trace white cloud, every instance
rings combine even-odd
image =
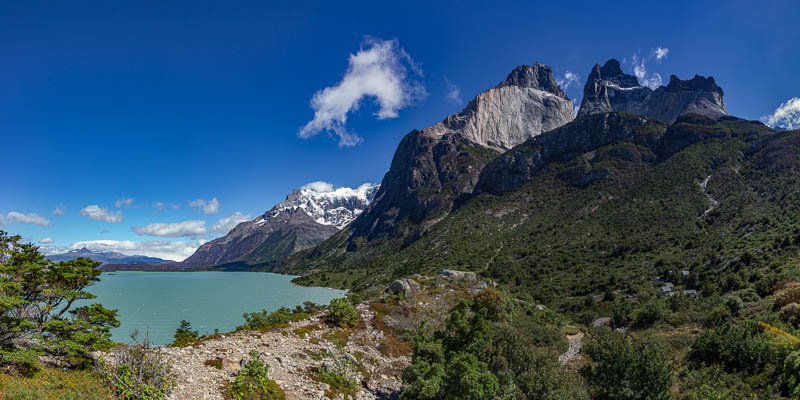
[[[762,117],[761,121],[773,128],[778,127],[789,130],[800,129],[800,98],[796,97],[793,97],[780,105],[772,114]]]
[[[657,47],[657,48],[652,51],[652,53],[655,57],[658,62],[660,62],[668,56],[669,50],[668,48]]]
[[[300,188],[304,190],[306,189],[311,190],[318,193],[325,193],[332,192],[334,189],[333,185],[330,183],[322,181],[316,181],[305,184]]]
[[[197,208],[205,214],[215,214],[219,212],[220,203],[216,198],[212,198],[212,199],[208,201],[201,199],[199,199],[189,202],[189,205],[192,207]]]
[[[174,241],[156,240],[136,242],[132,241],[102,240],[92,240],[88,241],[80,241],[65,247],[58,247],[52,246],[41,249],[48,255],[63,253],[70,250],[85,248],[92,250],[111,251],[131,256],[136,255],[141,255],[160,258],[167,260],[177,261],[181,261],[190,256],[205,242],[204,240],[186,241]]]
[[[206,222],[201,220],[190,220],[177,223],[154,223],[141,227],[131,227],[132,230],[139,235],[144,235],[162,237],[196,237],[206,233]]]
[[[38,243],[43,244],[50,244],[54,243],[54,240],[51,238],[44,238],[38,241],[40,242]]]
[[[449,81],[449,79],[445,78],[445,84],[447,92],[445,96],[445,100],[457,104],[462,104],[463,102],[461,96],[460,88],[456,85]]]
[[[66,206],[63,204],[59,204],[51,213],[51,215],[56,216],[62,216],[66,214]]]
[[[661,75],[657,73],[648,74],[646,64],[654,58],[660,63],[664,59],[666,58],[669,52],[668,48],[657,47],[651,51],[647,57],[642,57],[637,54],[634,54],[631,59],[631,64],[633,68],[633,72],[641,85],[654,89],[662,85],[663,81]],[[627,61],[623,59],[625,63]]]
[[[562,89],[562,90],[566,91],[570,86],[574,85],[578,85],[580,79],[579,75],[570,71],[566,71],[562,78],[558,79],[557,82]]]
[[[239,224],[239,223],[251,220],[251,215],[245,215],[238,211],[234,212],[234,213],[227,217],[220,219],[216,224],[212,226],[211,231],[216,232],[227,233]]]
[[[426,96],[426,92],[422,84],[408,77],[406,65],[418,76],[423,76],[420,68],[399,44],[398,40],[369,39],[365,40],[358,52],[349,56],[349,64],[344,76],[338,84],[316,92],[312,98],[311,105],[315,112],[314,118],[298,131],[298,137],[309,138],[323,131],[331,132],[339,137],[339,146],[353,146],[359,143],[362,139],[354,133],[347,131],[346,124],[348,113],[359,109],[362,98],[372,98],[380,107],[375,115],[379,119],[397,118],[399,110]]]
[[[120,211],[112,212],[105,208],[102,208],[97,205],[89,205],[80,211],[79,215],[90,218],[90,219],[115,224],[121,223],[124,219]]]
[[[5,219],[9,222],[18,222],[28,224],[32,224],[44,227],[50,226],[51,222],[45,218],[38,214],[34,213],[30,213],[26,214],[14,211],[8,213]]]
[[[118,208],[129,208],[133,207],[134,198],[127,198],[123,197],[123,198],[118,200],[114,202],[115,207]]]

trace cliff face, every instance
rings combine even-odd
[[[713,77],[707,78],[697,75],[692,80],[681,80],[672,74],[668,86],[662,86],[654,90],[640,85],[635,77],[622,72],[619,61],[611,59],[602,66],[595,64],[584,87],[584,95],[578,115],[579,118],[592,114],[608,112],[624,112],[633,113],[668,122],[674,121],[682,114],[697,114],[713,118],[717,118],[727,114],[724,104],[722,88],[717,86]]]
[[[477,181],[480,170],[494,157],[529,138],[566,124],[573,119],[572,101],[568,99],[555,80],[550,67],[537,63],[532,66],[524,65],[513,70],[503,82],[473,99],[463,111],[421,131],[413,131],[405,136],[398,147],[373,204],[350,227],[352,234],[348,242],[348,250],[357,249],[356,238],[371,240],[377,238],[403,239],[406,243],[413,240],[449,213],[459,197],[471,193]]]
[[[574,119],[572,101],[568,99],[555,80],[550,67],[537,63],[532,66],[524,65],[513,70],[506,79],[494,88],[480,94],[468,104],[464,110],[422,131],[424,135],[436,138],[446,135],[459,134],[473,143],[499,151],[507,150],[532,136],[557,128]]]

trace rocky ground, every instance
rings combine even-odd
[[[307,320],[292,323],[290,327],[275,329],[265,333],[250,331],[237,332],[204,342],[195,346],[165,348],[161,350],[172,367],[176,378],[177,386],[169,398],[177,400],[190,399],[222,399],[221,388],[230,381],[239,369],[241,360],[246,360],[251,350],[262,352],[265,361],[270,365],[269,376],[287,393],[287,399],[325,399],[328,385],[314,381],[312,369],[323,366],[333,355],[341,353],[332,341],[343,333],[341,329],[326,326],[319,314]],[[390,398],[401,389],[401,374],[409,359],[404,356],[392,357],[382,354],[378,349],[385,339],[385,334],[371,325],[374,314],[365,303],[358,307],[365,322],[364,326],[354,329],[348,339],[342,355],[360,366],[360,371],[354,371],[362,385],[357,396],[358,399],[377,399]],[[217,359],[221,359],[221,369],[209,364]],[[303,335],[295,332],[299,329],[308,329],[309,333]]]

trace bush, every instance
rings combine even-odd
[[[672,384],[672,361],[663,347],[658,343],[649,339],[631,341],[623,334],[600,329],[594,331],[593,338],[585,347],[587,355],[591,362],[580,370],[591,386],[596,398],[622,400],[648,399],[652,400],[671,399],[670,388]]]
[[[788,355],[784,363],[784,375],[786,379],[786,385],[791,397],[796,399],[800,397],[800,351],[794,351]]]
[[[179,327],[175,330],[174,339],[172,346],[177,347],[181,347],[196,343],[199,339],[199,332],[195,330],[192,330],[191,324],[185,320],[181,320]]]
[[[266,330],[282,326],[287,326],[292,317],[291,311],[285,307],[280,307],[277,311],[271,312],[264,310],[257,312],[243,314],[243,318],[245,319],[245,326],[238,327],[240,328],[255,330]]]
[[[326,315],[328,321],[342,328],[354,327],[362,320],[359,312],[353,304],[347,298],[340,298],[338,299],[333,299],[327,309]]]
[[[313,377],[317,381],[328,385],[329,389],[326,393],[327,397],[331,398],[356,399],[359,388],[356,371],[353,364],[344,353],[342,345],[337,345],[336,353],[328,357],[323,363],[321,367],[317,368]]]
[[[791,303],[800,303],[800,286],[792,286],[780,292],[775,299],[775,304],[779,307],[777,308],[783,307]]]
[[[225,392],[226,398],[238,400],[285,400],[285,392],[272,380],[268,376],[269,365],[261,360],[261,354],[255,351],[249,353],[250,359],[241,370],[237,372],[235,379],[228,387]]]
[[[708,364],[719,363],[731,370],[755,372],[760,370],[776,357],[776,351],[773,347],[768,337],[761,332],[761,328],[756,323],[752,322],[745,325],[729,323],[714,329],[706,331],[699,335],[692,346],[689,356],[691,360]]]
[[[118,397],[124,400],[157,400],[164,399],[174,386],[174,381],[171,376],[169,366],[161,354],[150,347],[149,337],[147,334],[142,342],[138,341],[138,331],[134,330],[130,333],[132,342],[129,346],[121,346],[116,349],[112,363],[103,363],[98,368],[104,375]]]
[[[791,303],[781,308],[779,314],[780,318],[785,322],[790,324],[796,327],[800,324],[800,304],[795,303]]]
[[[31,374],[38,370],[35,360],[39,355],[48,354],[67,366],[86,366],[92,363],[89,352],[113,347],[110,330],[119,326],[115,311],[106,309],[97,304],[75,308],[72,307],[75,301],[91,299],[95,297],[85,289],[98,280],[101,273],[97,268],[101,263],[83,258],[56,263],[45,259],[34,244],[20,244],[21,236],[8,236],[6,232],[0,230],[0,349],[0,363],[8,365],[21,372]]]
[[[634,312],[633,317],[635,325],[642,327],[650,326],[657,322],[663,321],[670,313],[670,309],[665,300],[658,298],[654,298],[644,303]]]

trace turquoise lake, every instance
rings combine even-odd
[[[135,328],[143,333],[149,328],[151,342],[161,345],[170,343],[180,320],[188,320],[201,334],[212,333],[216,327],[221,332],[231,331],[244,322],[243,313],[266,309],[271,311],[283,306],[292,308],[308,300],[320,304],[328,304],[333,298],[343,297],[346,292],[339,290],[296,286],[290,282],[293,276],[265,273],[243,272],[113,272],[101,274],[101,280],[87,290],[98,297],[82,304],[98,302],[110,309],[118,309],[118,318],[122,325],[112,331],[114,341],[128,344],[130,331]]]

